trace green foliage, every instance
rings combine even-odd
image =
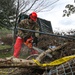
[[[72,14],[74,14],[75,12],[75,6],[70,4],[68,4],[64,7],[67,9],[63,10],[63,17],[67,16],[68,17]]]

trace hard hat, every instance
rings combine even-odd
[[[36,12],[32,12],[29,17],[31,18],[29,19],[33,19],[31,20],[35,21],[37,20],[37,16]]]

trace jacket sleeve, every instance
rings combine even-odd
[[[21,20],[21,21],[18,26],[18,27],[23,28],[24,26],[24,20]]]
[[[24,38],[25,36],[25,35],[23,31],[24,30],[18,30],[17,36],[21,36],[19,37]],[[24,20],[21,20],[21,21],[18,26],[20,28],[24,28]]]

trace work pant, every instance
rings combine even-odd
[[[16,41],[14,45],[14,51],[13,56],[17,58],[19,57],[19,55],[21,48],[23,42],[24,42],[22,38],[20,37],[18,37],[17,36]]]
[[[21,47],[24,42],[24,39],[20,37],[18,37],[17,36],[16,41],[14,45],[14,51],[13,56],[17,58],[19,57],[19,52],[20,54]],[[32,49],[32,42],[31,41],[33,40],[31,36],[30,38],[27,39],[25,43],[26,47],[27,45],[31,50],[30,54],[38,54],[38,52],[36,50]]]

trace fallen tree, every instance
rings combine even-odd
[[[31,67],[36,68],[42,68],[36,64],[32,59],[30,60],[23,59],[19,58],[6,58],[2,59],[1,57],[0,62],[0,68],[8,68],[13,67],[26,68],[33,68]],[[41,62],[42,59],[49,53],[54,51],[59,50],[69,44],[70,43],[63,43],[65,44],[55,47],[57,48],[49,49],[47,50],[38,55],[38,57],[36,57],[36,60],[40,62]]]

